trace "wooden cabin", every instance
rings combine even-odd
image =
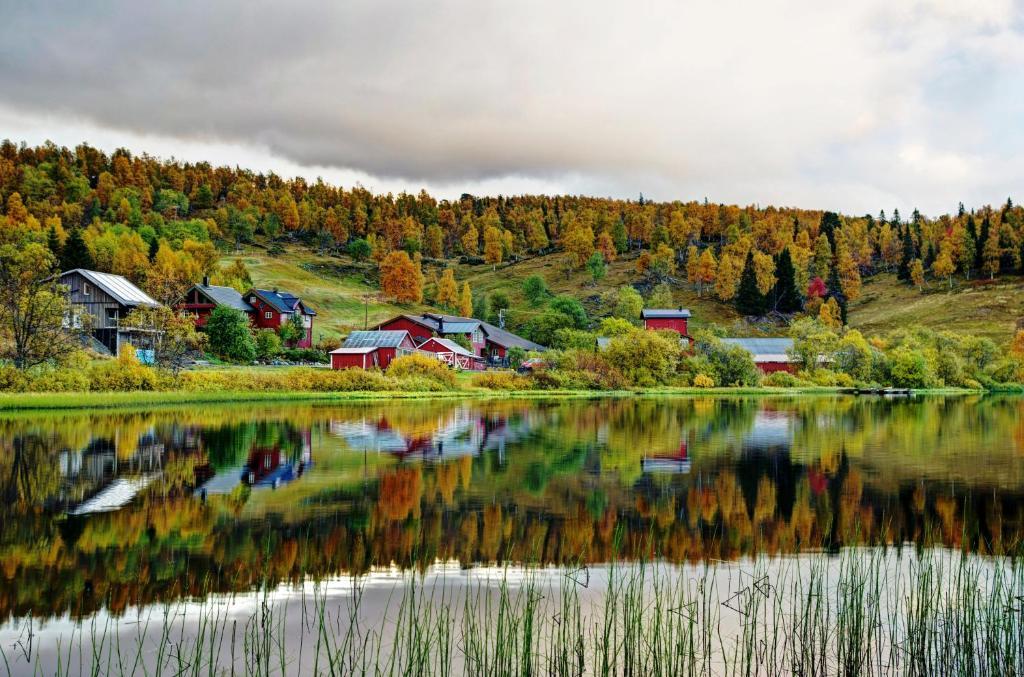
[[[138,350],[145,351],[152,340],[152,331],[128,326],[124,322],[125,317],[136,307],[160,307],[159,303],[123,276],[82,269],[74,269],[61,274],[58,281],[67,288],[72,314],[70,322],[74,327],[88,327],[93,337],[114,355],[118,355],[122,345],[131,344]],[[146,352],[142,352],[139,357],[145,361]]]

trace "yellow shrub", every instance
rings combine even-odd
[[[434,380],[448,387],[454,387],[456,378],[454,372],[445,364],[433,357],[418,353],[408,354],[393,360],[388,369],[388,377],[399,379],[410,377],[423,377]]]
[[[693,380],[693,386],[699,388],[711,388],[715,386],[715,382],[713,378],[704,374],[697,374]]]
[[[509,371],[486,371],[472,376],[471,383],[472,386],[497,390],[523,390],[530,389],[531,383],[529,379]]]

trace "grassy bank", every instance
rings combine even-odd
[[[204,391],[75,392],[69,393],[0,393],[0,411],[96,409],[133,409],[167,406],[205,404],[293,402],[333,403],[422,399],[438,400],[499,398],[503,399],[598,398],[688,396],[799,396],[841,394],[839,388],[825,387],[788,388],[752,387],[711,389],[663,387],[646,389],[602,391],[596,390],[493,390],[478,388],[430,392],[392,391],[316,392],[288,391]],[[978,390],[952,389],[915,390],[915,394],[938,395],[981,394]]]

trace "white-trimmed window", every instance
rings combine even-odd
[[[484,339],[482,331],[478,328],[473,331],[471,335],[471,342],[475,344],[483,343]]]
[[[265,315],[265,319],[272,319],[273,317],[273,313],[270,311],[266,311],[264,317]]]
[[[88,282],[83,282],[82,288],[82,292],[83,296],[89,296],[91,295],[91,291],[90,286]]]

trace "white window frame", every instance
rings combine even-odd
[[[471,343],[479,344],[484,342],[483,332],[478,328],[473,331],[471,335]]]
[[[264,318],[267,319],[272,319],[273,315],[272,311],[266,311],[264,314]]]
[[[83,282],[82,288],[82,292],[83,296],[90,296],[91,294],[91,290],[90,286],[88,282]]]

